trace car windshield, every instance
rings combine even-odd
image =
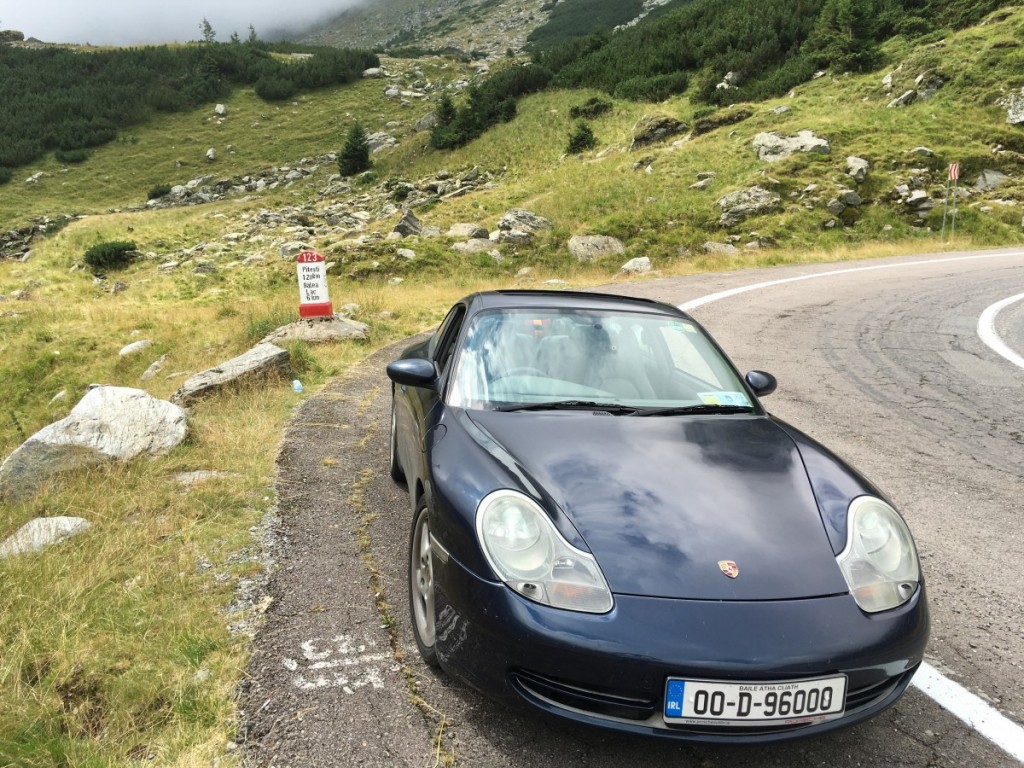
[[[594,404],[628,406],[659,412],[663,409],[712,407],[749,410],[753,405],[734,371],[699,326],[682,318],[641,312],[544,308],[487,310],[475,316],[466,330],[465,340],[457,358],[447,398],[449,405],[478,409],[513,409],[520,406],[588,407]]]

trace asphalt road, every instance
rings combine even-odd
[[[885,490],[909,520],[921,552],[933,617],[928,661],[1019,724],[1024,722],[1024,574],[1024,481],[1024,371],[995,354],[976,336],[977,319],[987,306],[1024,290],[1024,251],[954,261],[957,254],[704,275],[617,285],[607,290],[680,303],[739,286],[843,270],[855,271],[774,285],[695,307],[691,313],[713,333],[742,371],[758,368],[774,372],[781,384],[765,406],[838,452]],[[282,447],[278,490],[283,531],[266,623],[257,637],[243,697],[244,756],[252,766],[634,766],[791,766],[1011,766],[1015,761],[912,687],[894,709],[872,721],[833,735],[757,749],[697,746],[604,734],[506,709],[422,665],[410,633],[405,580],[410,501],[387,477],[389,387],[382,368],[399,353],[397,347],[377,354],[301,406]],[[995,327],[1008,347],[1024,354],[1024,301],[1000,312]]]

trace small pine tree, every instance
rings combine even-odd
[[[363,172],[369,169],[371,165],[369,157],[370,149],[365,132],[360,124],[356,123],[349,130],[345,143],[338,160],[341,176],[352,176]]]
[[[570,137],[568,146],[566,151],[570,154],[579,154],[596,146],[596,139],[590,126],[585,122],[581,121],[576,126]]]
[[[208,20],[205,17],[200,25],[200,27],[204,44],[205,43],[213,43],[216,39],[216,33]]]
[[[254,27],[251,23],[248,28],[249,32],[246,42],[251,45],[255,45],[258,41],[258,37]]]
[[[448,126],[453,122],[456,116],[456,109],[450,96],[445,92],[442,96],[435,113],[438,121],[438,125],[443,126]]]

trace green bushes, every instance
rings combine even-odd
[[[90,153],[83,149],[77,149],[65,150],[59,149],[54,154],[55,159],[59,162],[65,164],[79,164],[88,159]]]
[[[510,122],[516,115],[516,97],[543,90],[551,81],[551,72],[543,67],[535,65],[509,67],[492,75],[480,85],[469,88],[468,103],[451,113],[443,99],[438,111],[438,125],[432,130],[431,145],[439,149],[451,149],[465,145],[499,122]]]
[[[254,89],[257,96],[266,101],[281,101],[289,99],[296,95],[298,89],[294,82],[278,75],[272,75],[260,78],[255,84]]]
[[[583,152],[596,146],[596,139],[590,126],[585,122],[578,123],[570,136],[569,142],[566,151],[570,154],[578,154]]]
[[[612,106],[611,102],[596,97],[592,97],[582,104],[574,106],[570,108],[570,118],[575,119],[586,118],[590,119],[595,118],[611,110]]]
[[[94,245],[87,249],[83,258],[85,262],[95,274],[107,271],[122,269],[126,267],[136,259],[138,254],[136,243],[132,241],[109,241]]]
[[[154,200],[165,196],[170,193],[172,186],[169,184],[159,184],[150,189],[147,195],[147,200]]]

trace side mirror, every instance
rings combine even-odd
[[[409,358],[395,361],[388,364],[386,370],[388,377],[394,382],[401,385],[425,388],[429,388],[436,383],[438,376],[434,363],[430,360],[418,358]]]
[[[747,373],[745,377],[746,382],[758,397],[762,397],[773,393],[777,387],[777,381],[775,377],[769,373],[762,371],[755,370]]]

